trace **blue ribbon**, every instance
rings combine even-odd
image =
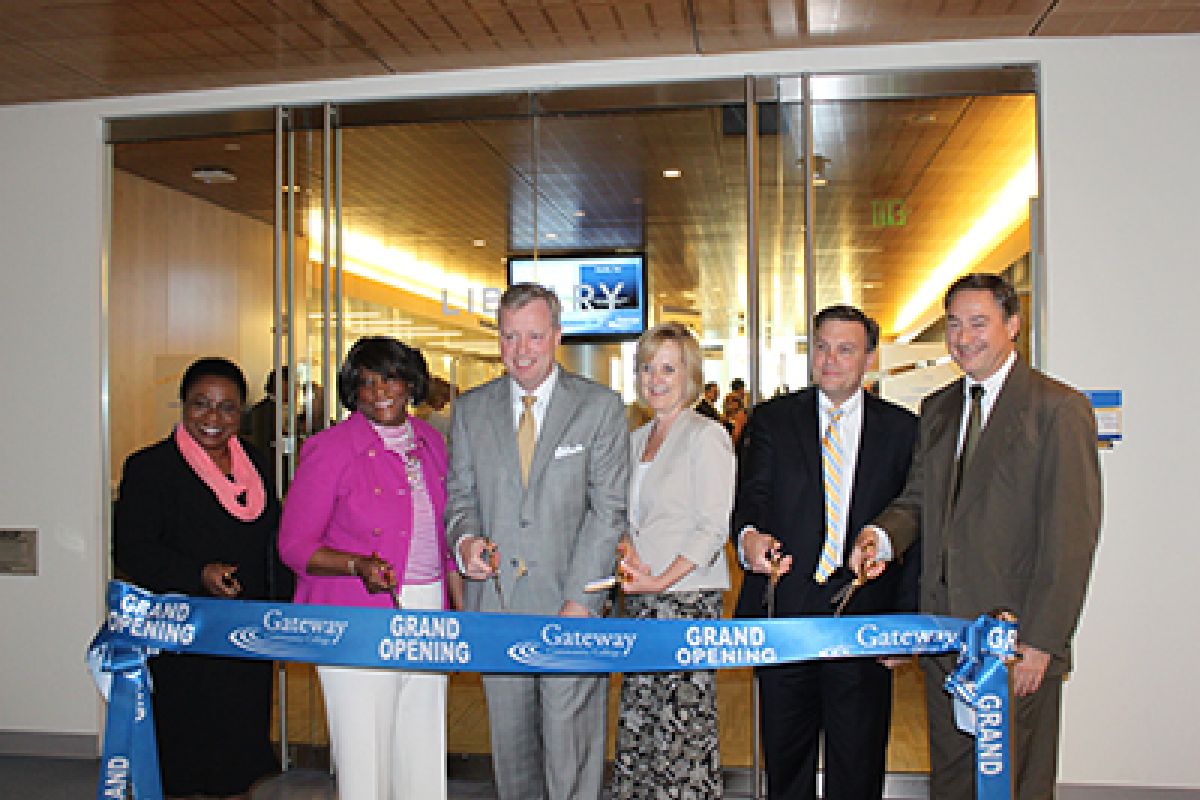
[[[958,665],[945,681],[945,688],[955,701],[970,709],[973,718],[966,732],[975,736],[977,798],[1011,798],[1011,777],[1009,770],[1011,739],[1007,660],[1013,655],[1017,638],[1016,625],[1010,621],[981,617],[964,629]]]
[[[127,784],[136,800],[161,800],[146,660],[156,650],[258,659],[443,672],[520,673],[585,673],[642,672],[758,666],[830,658],[961,653],[956,690],[980,711],[978,720],[998,712],[1002,724],[988,728],[988,741],[980,740],[979,800],[1009,800],[1006,659],[1012,656],[1015,627],[984,616],[973,624],[953,618],[924,615],[892,615],[871,617],[710,620],[646,620],[418,611],[223,600],[172,594],[158,595],[116,580],[108,586],[108,617],[90,646],[91,653],[113,677],[98,798],[123,798]],[[997,711],[990,707],[998,686],[1003,705]]]

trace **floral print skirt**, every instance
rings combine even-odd
[[[631,673],[623,675],[611,797],[615,800],[715,800],[723,796],[719,748],[715,673],[711,671],[683,671],[659,673]],[[714,590],[644,595],[626,595],[624,599],[626,616],[641,619],[714,619],[720,617],[722,592]]]

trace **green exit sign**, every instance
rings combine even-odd
[[[906,223],[907,215],[903,199],[877,199],[871,201],[872,219],[872,227],[878,228],[895,227],[903,227]]]

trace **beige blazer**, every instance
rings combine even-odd
[[[672,425],[662,446],[644,475],[637,512],[629,516],[638,523],[630,526],[630,535],[641,559],[658,575],[680,555],[697,564],[696,568],[667,591],[727,590],[730,584],[725,550],[734,495],[736,463],[729,436],[724,427],[686,407]],[[635,474],[654,423],[650,422],[630,434],[630,479]]]

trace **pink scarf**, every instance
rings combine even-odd
[[[225,510],[238,520],[245,522],[253,521],[261,515],[265,506],[265,491],[263,481],[235,435],[229,439],[229,445],[233,477],[232,481],[222,473],[213,460],[184,428],[182,424],[176,424],[174,439],[184,459],[195,473],[213,492]],[[239,496],[244,496],[244,504],[238,501]]]

